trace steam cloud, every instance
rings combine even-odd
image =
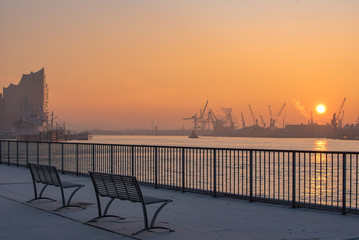
[[[296,108],[301,114],[302,115],[307,119],[309,118],[309,115],[305,109],[304,104],[303,106],[299,100],[297,100],[293,99],[293,102]]]

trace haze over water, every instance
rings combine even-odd
[[[327,151],[352,151],[359,152],[359,141],[353,140],[322,139],[308,138],[250,138],[228,137],[207,137],[201,136],[197,139],[191,139],[186,136],[154,136],[132,135],[118,135],[114,136],[106,135],[94,135],[92,139],[84,142],[93,143],[120,144],[137,145],[147,145],[170,146],[185,146],[198,147],[229,148],[252,149],[265,149],[288,150],[304,150]]]

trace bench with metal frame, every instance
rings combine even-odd
[[[154,226],[155,221],[159,213],[165,205],[173,201],[168,199],[146,196],[143,195],[137,180],[136,177],[124,175],[95,172],[89,171],[94,187],[96,195],[98,210],[98,217],[95,218],[89,221],[94,222],[100,218],[109,217],[117,217],[121,219],[125,219],[116,215],[108,215],[107,213],[109,208],[111,204],[115,199],[126,200],[136,203],[141,203],[144,217],[144,228],[132,234],[135,235],[143,231],[149,231],[152,229],[165,229],[173,232],[174,230],[164,227],[158,226]],[[154,214],[151,221],[150,226],[148,223],[148,217],[146,208],[146,204],[147,205],[156,203],[162,203]],[[103,212],[102,213],[101,206],[100,196],[110,198]]]
[[[44,199],[54,200],[50,198],[42,196],[46,187],[50,185],[52,186],[59,187],[61,191],[62,201],[62,206],[56,209],[57,210],[68,207],[76,207],[83,208],[80,206],[70,204],[73,197],[76,192],[81,188],[86,185],[81,184],[64,181],[61,181],[57,170],[54,166],[31,163],[27,163],[30,170],[32,178],[34,188],[34,192],[35,198],[26,202],[31,202],[35,200]],[[65,199],[64,188],[76,188],[71,194],[66,203]],[[37,189],[37,183],[44,184],[43,188],[41,190],[39,195]]]

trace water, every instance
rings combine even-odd
[[[204,147],[223,148],[257,149],[293,150],[304,150],[327,151],[350,151],[359,152],[359,141],[353,140],[322,139],[314,138],[250,138],[228,137],[217,137],[201,136],[197,139],[191,139],[186,136],[153,136],[131,135],[118,135],[114,136],[106,135],[94,135],[92,139],[85,142],[92,143],[119,144],[140,145],[176,146]]]

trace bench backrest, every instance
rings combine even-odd
[[[122,200],[128,200],[134,202],[143,202],[143,196],[140,188],[136,178],[133,176],[122,175],[97,172],[89,172],[95,188],[96,193],[103,197],[118,198]]]
[[[35,182],[51,185],[57,186],[61,186],[61,181],[57,171],[56,167],[47,165],[28,163],[28,166],[30,170],[32,177]]]

